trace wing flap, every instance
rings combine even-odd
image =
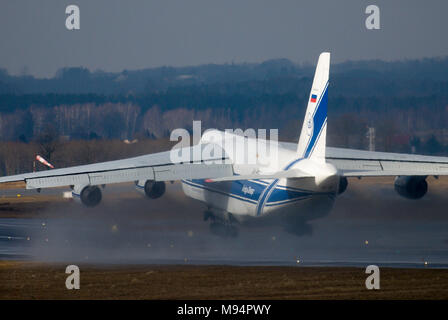
[[[217,178],[213,179],[207,179],[206,182],[215,182],[230,181],[245,180],[268,179],[294,178],[303,178],[314,177],[302,171],[295,169],[290,170],[282,171],[271,174],[257,174],[239,175],[235,175],[224,177]]]
[[[0,177],[0,185],[11,184],[15,185],[25,183],[26,189],[32,189],[56,187],[60,187],[72,185],[97,185],[126,182],[141,180],[171,181],[185,179],[202,179],[224,177],[233,175],[233,165],[229,162],[227,157],[220,154],[216,156],[207,154],[203,155],[203,160],[194,161],[193,156],[196,150],[203,151],[209,144],[203,144],[185,148],[186,152],[190,155],[190,161],[182,162],[172,162],[170,151],[141,156],[137,157],[94,164],[34,172],[4,177]]]
[[[326,161],[336,166],[340,175],[348,177],[377,176],[393,176],[406,175],[427,176],[431,175],[440,176],[448,175],[448,158],[440,157],[433,157],[403,154],[401,157],[400,154],[392,154],[362,151],[347,150],[346,155],[340,154],[336,157],[328,157]]]
[[[86,174],[76,174],[52,176],[33,178],[25,178],[26,186],[27,189],[47,188],[74,185],[97,185],[126,182],[130,182],[140,180],[173,181],[183,179],[204,179],[228,176],[233,174],[233,167],[229,164],[207,164],[200,163],[196,164],[183,164],[169,165],[158,167],[152,167],[129,169],[116,170],[100,172],[94,172]]]
[[[89,181],[90,185],[97,185],[126,182],[141,180],[154,180],[154,172],[152,167],[148,167],[144,168],[140,168],[120,170],[112,171],[88,173]]]
[[[436,174],[435,172],[431,171],[344,171],[341,175],[345,177],[376,177],[399,176],[429,176],[433,175],[435,176],[444,175],[448,175],[446,174]]]
[[[169,166],[159,167],[154,167],[154,176],[156,181],[167,181],[183,179],[203,179],[223,177],[233,175],[233,166],[230,164],[209,164],[203,163],[193,164],[187,163],[185,164],[178,164]]]
[[[89,174],[79,174],[77,175],[62,176],[58,176],[39,178],[35,178],[25,179],[26,185],[26,189],[35,189],[55,187],[73,185],[89,185]]]

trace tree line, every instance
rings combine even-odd
[[[49,134],[62,144],[107,144],[111,141],[130,140],[148,141],[167,138],[174,128],[191,128],[193,120],[202,120],[203,128],[278,128],[282,140],[297,141],[306,106],[314,70],[314,65],[296,65],[285,59],[278,59],[259,64],[219,65],[174,68],[168,67],[112,73],[99,71],[91,72],[84,68],[64,68],[51,79],[39,79],[29,76],[12,76],[0,69],[0,139],[6,151],[28,149],[34,154]],[[366,149],[368,145],[366,134],[368,126],[376,129],[376,150],[414,152],[430,154],[448,154],[448,80],[448,58],[393,62],[372,61],[350,62],[332,65],[328,115],[328,145]],[[15,169],[8,169],[7,155],[2,152],[3,172],[26,169],[20,165]],[[23,159],[30,159],[24,150]],[[117,152],[112,158],[120,157]]]

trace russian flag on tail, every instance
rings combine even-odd
[[[314,103],[316,102],[317,96],[317,95],[312,94],[311,96],[311,100],[310,101]]]

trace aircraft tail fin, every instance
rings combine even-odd
[[[298,156],[302,158],[311,158],[317,161],[325,162],[326,135],[327,125],[328,84],[330,61],[330,52],[324,52],[320,54],[314,77],[303,124],[298,144],[297,151]]]

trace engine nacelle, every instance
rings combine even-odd
[[[166,187],[165,182],[161,181],[147,180],[140,180],[136,183],[136,187],[138,191],[139,191],[151,199],[155,199],[159,198],[165,193]]]
[[[338,194],[341,194],[345,192],[347,188],[348,184],[348,181],[346,177],[340,177],[338,192]]]
[[[419,199],[423,197],[427,193],[428,187],[425,176],[399,176],[395,178],[394,187],[397,193],[401,196],[410,199]]]
[[[74,186],[72,193],[73,199],[80,202],[87,207],[92,207],[96,206],[100,203],[102,198],[102,194],[100,189],[98,186],[82,185],[76,185],[78,186]]]

